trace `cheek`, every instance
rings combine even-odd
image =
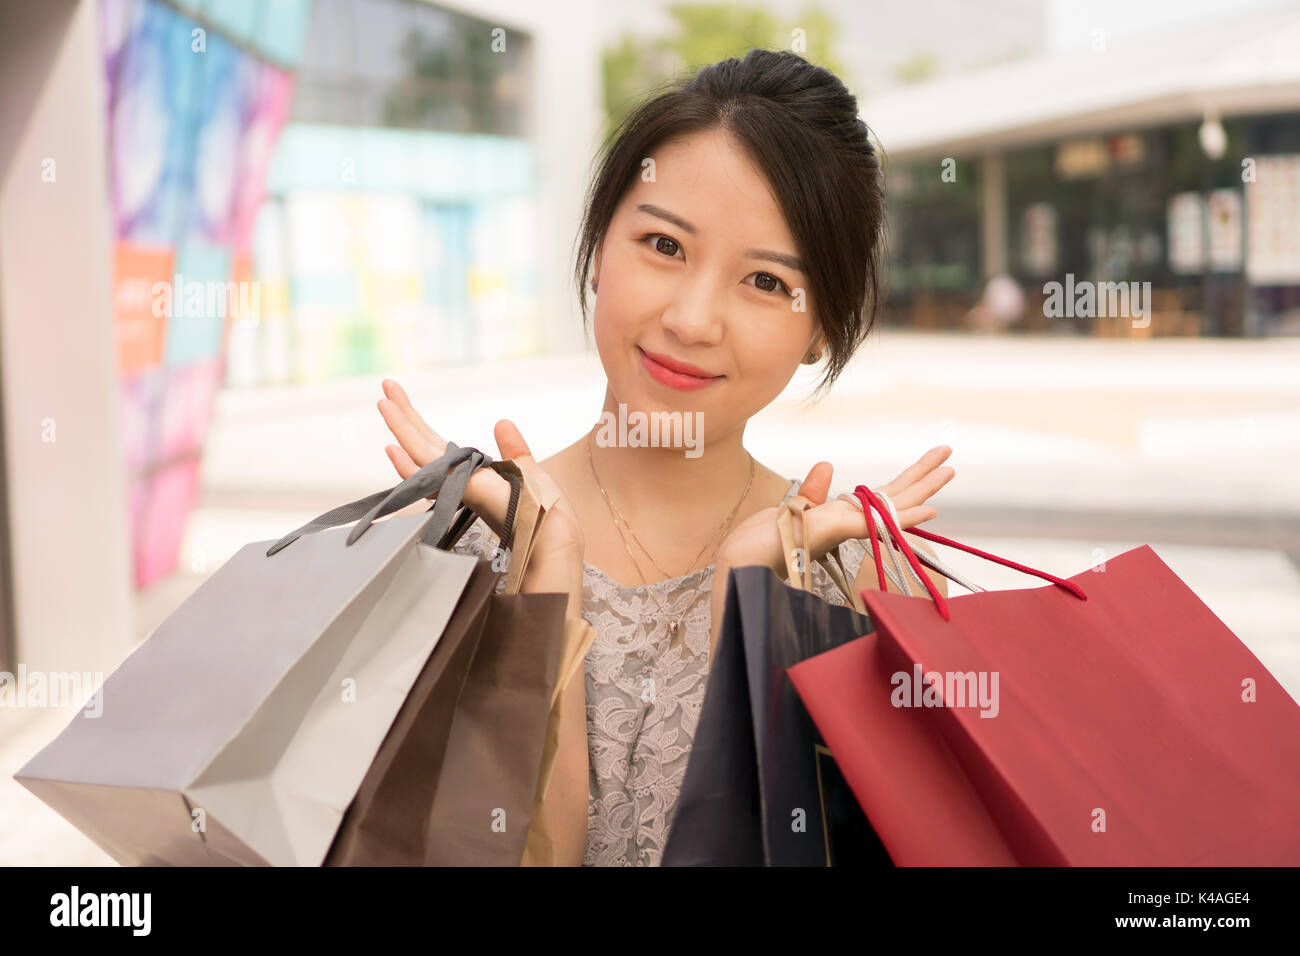
[[[602,263],[601,293],[605,293],[607,281],[610,285],[605,301],[623,321],[631,320],[636,312],[650,311],[660,305],[666,289],[664,272],[653,267],[638,250],[629,243],[622,243],[609,254],[607,261]]]
[[[593,301],[593,335],[602,358],[606,358],[606,350],[630,350],[643,336],[646,326],[653,323],[663,310],[664,286],[661,278],[657,282],[654,270],[646,267],[644,260],[627,244],[621,243],[606,249],[602,261],[598,292]]]
[[[620,272],[602,270],[599,291],[594,303],[592,323],[592,332],[595,346],[607,378],[613,386],[623,381],[635,372],[635,345],[641,337],[640,328],[635,313],[625,306],[634,299],[619,282]],[[606,281],[610,283],[607,291]]]
[[[757,387],[767,389],[776,381],[778,392],[788,382],[803,355],[803,346],[811,335],[811,327],[807,322],[789,321],[784,315],[781,321],[766,321],[748,324],[732,335],[733,352],[737,368],[742,377],[753,381]]]

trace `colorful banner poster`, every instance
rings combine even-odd
[[[167,374],[163,367],[155,367],[127,377],[120,383],[122,435],[122,450],[129,475],[134,475],[145,471],[158,460],[158,448],[156,424]]]
[[[249,248],[275,144],[287,116],[292,93],[290,73],[249,51],[264,50],[282,64],[295,63],[310,11],[310,0],[278,0],[273,4],[239,0],[245,16],[231,18],[233,4],[180,3],[201,12],[201,20],[158,0],[100,0],[100,51],[105,80],[110,196],[115,234],[113,299],[123,427],[123,453],[129,474],[129,502],[137,585],[144,586],[173,568],[197,486],[197,462],[224,372],[227,341],[233,322],[258,323],[261,287],[249,272]],[[283,309],[286,279],[274,283]],[[222,32],[238,28],[233,40]]]
[[[125,49],[120,53],[109,122],[112,202],[117,236],[137,242],[163,245],[175,243],[180,234],[193,184],[193,117],[203,61],[191,49],[191,22],[158,3],[141,4]]]
[[[119,373],[128,376],[159,365],[163,354],[166,317],[159,308],[159,286],[169,286],[173,280],[174,258],[170,248],[144,245],[120,241],[115,245],[114,262],[113,309]]]
[[[187,244],[179,251],[167,312],[167,330],[165,338],[165,365],[178,366],[218,356],[227,317],[238,317],[254,307],[254,291],[246,284],[242,286],[230,280],[232,255],[229,248],[195,241]]]
[[[237,252],[247,250],[251,243],[257,214],[266,196],[266,182],[276,143],[288,115],[293,89],[292,76],[281,70],[245,57],[241,64],[241,87],[245,93],[243,125],[229,238]]]
[[[234,48],[219,36],[212,35],[206,38],[206,51],[199,57],[202,73],[200,87],[202,92],[196,104],[193,148],[194,162],[193,187],[187,198],[188,213],[185,240],[216,244],[230,244],[232,216],[244,111],[239,80],[244,73],[239,64],[241,58]]]
[[[137,534],[135,542],[135,575],[137,587],[145,587],[172,571],[176,566],[189,516],[197,500],[200,465],[198,457],[171,465],[149,476],[138,503]]]
[[[165,461],[201,452],[217,392],[221,384],[222,362],[219,358],[211,358],[183,367],[167,369],[162,399],[158,414],[159,459]]]

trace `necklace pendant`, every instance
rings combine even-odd
[[[679,622],[675,621],[669,622],[668,630],[670,637],[675,637],[678,631]]]

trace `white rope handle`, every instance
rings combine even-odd
[[[920,549],[914,549],[914,553],[919,561],[971,592],[981,592],[985,589],[967,580],[938,558]],[[897,559],[893,549],[890,545],[890,536],[881,516],[873,511],[872,516],[875,520],[877,535],[885,545],[894,567],[898,569]],[[895,524],[901,528],[894,503],[887,494],[873,489],[874,493],[883,500]],[[842,494],[837,497],[852,503],[859,511],[863,511],[862,503],[855,495]],[[886,567],[886,574],[898,586],[898,582]],[[911,592],[903,584],[899,588],[910,596]]]
[[[887,527],[881,517],[873,512],[872,516],[875,520],[876,533],[883,546],[894,572],[890,574],[889,569],[885,569],[886,576],[907,596],[913,596],[905,573],[900,565],[896,552],[892,545]],[[876,492],[882,499],[897,525],[897,511],[888,496],[880,492]],[[861,503],[854,497],[852,498],[859,510],[863,510]],[[847,497],[841,494],[841,498]]]

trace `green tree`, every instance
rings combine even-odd
[[[719,60],[744,56],[750,49],[793,49],[806,59],[833,71],[852,89],[845,66],[833,53],[833,41],[837,28],[832,18],[817,5],[809,5],[787,23],[766,9],[735,3],[676,3],[667,10],[674,23],[665,36],[642,39],[628,33],[602,53],[606,130],[612,129],[639,101],[679,76],[690,73]],[[798,36],[804,48],[795,49],[796,30],[803,31]]]
[[[939,64],[936,57],[928,53],[918,53],[895,67],[893,72],[895,76],[901,83],[909,85],[922,83],[937,74]]]

